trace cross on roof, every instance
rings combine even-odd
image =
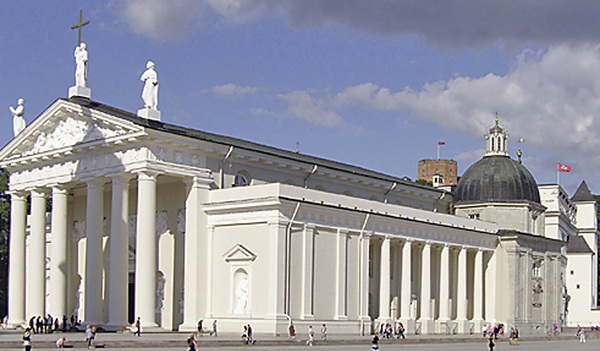
[[[84,22],[82,22],[82,10],[80,10],[79,15],[79,23],[75,25],[71,26],[71,29],[75,29],[78,28],[78,47],[81,43],[81,37],[82,27],[90,23],[90,21],[88,20]]]

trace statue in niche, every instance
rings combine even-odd
[[[238,283],[235,291],[236,295],[237,302],[234,311],[235,314],[241,314],[246,313],[248,302],[248,294],[249,290],[248,283],[248,279],[245,273],[241,273],[241,277]]]
[[[157,277],[156,300],[156,306],[155,313],[156,313],[160,314],[164,308],[165,288],[166,281],[163,275],[161,273],[161,275]]]
[[[10,111],[13,116],[13,126],[14,138],[26,127],[26,123],[24,117],[23,118],[24,112],[24,101],[23,97],[18,99],[17,107],[13,108],[12,106],[8,106]]]
[[[158,80],[156,71],[154,69],[155,65],[152,61],[148,61],[146,65],[147,69],[141,77],[141,81],[145,82],[142,94],[142,98],[144,102],[145,108],[157,110],[158,100]]]
[[[74,54],[76,64],[75,81],[75,85],[81,87],[86,87],[87,78],[88,56],[85,43],[80,43],[76,48]]]

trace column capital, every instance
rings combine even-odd
[[[28,195],[28,192],[24,190],[10,190],[6,191],[6,193],[16,200],[18,199],[22,199],[25,200]]]
[[[161,172],[145,169],[143,170],[139,170],[132,173],[137,175],[138,180],[156,180],[156,179],[161,173]]]
[[[52,194],[68,194],[68,189],[69,189],[66,185],[62,184],[55,184],[50,186],[51,188]]]
[[[116,173],[107,175],[106,177],[112,179],[110,180],[114,183],[128,183],[131,179],[135,178],[135,174],[124,172],[120,172],[122,173]]]
[[[209,190],[210,188],[210,184],[214,181],[211,179],[196,176],[192,177],[186,177],[182,178],[182,180],[187,189],[193,188],[197,188]]]
[[[29,190],[29,191],[32,197],[45,197],[47,194],[48,196],[48,190],[45,188],[33,188]]]
[[[94,178],[89,178],[83,179],[83,180],[88,188],[98,188],[103,186],[106,180],[104,178],[100,177],[92,177]]]

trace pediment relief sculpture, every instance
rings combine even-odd
[[[224,256],[226,262],[233,262],[231,261],[240,262],[247,262],[254,261],[256,255],[244,246],[240,244],[236,244],[236,245],[226,252]]]
[[[104,139],[127,133],[122,129],[114,129],[91,120],[87,121],[79,118],[68,117],[68,119],[60,120],[53,130],[46,132],[42,131],[37,137],[33,145],[30,150],[23,153],[25,155],[41,153],[47,151],[60,149],[69,146],[73,146],[77,144],[91,141]]]

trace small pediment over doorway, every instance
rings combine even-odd
[[[237,244],[226,252],[223,256],[226,262],[250,262],[255,260],[256,256],[255,254],[241,244]]]

